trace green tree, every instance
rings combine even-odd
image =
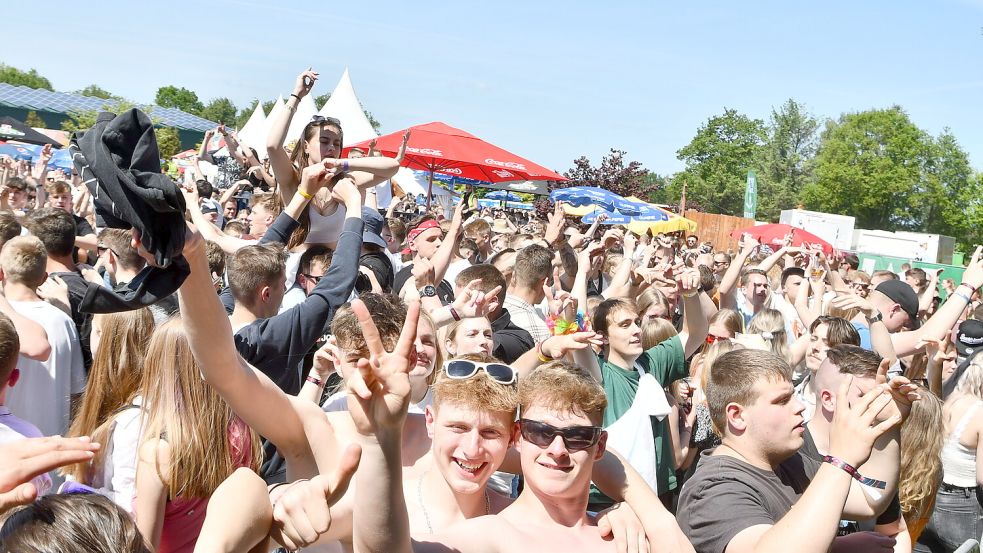
[[[363,112],[368,120],[373,129],[379,134],[381,127],[381,123],[375,119],[371,112],[368,111],[363,108]]]
[[[647,179],[649,172],[637,161],[627,162],[625,158],[626,152],[621,150],[611,149],[609,153],[603,157],[599,166],[593,166],[588,158],[583,156],[574,161],[574,166],[563,175],[570,180],[558,183],[558,187],[583,186],[593,186],[600,187],[625,197],[634,195],[641,198],[645,195],[649,183]]]
[[[929,143],[930,153],[925,169],[923,192],[920,196],[913,199],[915,212],[919,212],[922,220],[921,229],[925,232],[954,236],[963,251],[970,251],[975,244],[983,243],[983,184],[970,167],[968,156],[947,127],[939,136]]]
[[[215,98],[209,102],[200,113],[201,117],[210,121],[217,122],[221,122],[231,126],[235,125],[237,109],[233,102],[229,98]]]
[[[272,100],[268,101],[262,103],[264,113],[268,116],[276,103],[276,100]]]
[[[162,159],[169,159],[182,151],[180,138],[178,132],[175,128],[167,127],[157,127],[155,132],[159,149],[159,154]]]
[[[47,128],[47,125],[44,120],[40,118],[36,112],[32,110],[27,112],[24,122],[27,126],[31,127],[40,128]]]
[[[813,179],[812,165],[818,144],[818,134],[819,122],[801,105],[793,99],[789,99],[777,110],[773,108],[767,130],[767,140],[762,153],[758,211],[758,219],[778,220],[781,210],[794,208],[804,186]]]
[[[51,82],[46,78],[42,76],[33,68],[26,72],[10,66],[0,63],[0,82],[2,82],[17,86],[24,86],[32,88],[54,91]]]
[[[242,129],[259,103],[258,99],[253,99],[248,105],[240,110],[235,119],[235,125],[237,129]]]
[[[325,93],[320,95],[319,95],[314,98],[315,105],[318,111],[320,111],[330,98],[331,94],[329,93]]]
[[[175,108],[196,115],[200,115],[204,107],[195,92],[182,87],[168,86],[158,88],[155,98],[156,105],[168,108]]]
[[[891,108],[844,114],[836,121],[829,121],[821,137],[815,164],[815,182],[807,184],[803,189],[801,198],[808,209],[855,216],[857,228],[888,230],[904,229],[917,230],[922,226],[922,214],[913,209],[925,195],[924,169],[931,153],[931,140],[923,131],[913,124],[900,106]]]
[[[84,96],[95,97],[103,99],[117,99],[120,98],[107,91],[95,84],[91,84],[84,88],[76,92],[76,93]]]
[[[763,120],[750,118],[732,109],[725,108],[724,113],[710,118],[698,130],[696,135],[690,143],[677,151],[677,158],[686,163],[686,168],[673,177],[669,192],[677,194],[685,184],[687,192],[688,206],[692,201],[709,211],[732,215],[742,215],[747,172],[751,168],[761,173],[759,165],[765,146],[767,133]]]

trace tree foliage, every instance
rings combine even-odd
[[[94,97],[104,99],[118,99],[118,97],[107,91],[95,84],[91,84],[75,93],[85,96]]]
[[[686,168],[673,177],[671,191],[678,193],[685,184],[688,198],[692,198],[711,211],[732,215],[742,215],[747,172],[751,168],[760,172],[760,164],[764,153],[767,134],[764,122],[759,119],[753,119],[726,107],[724,113],[710,118],[698,130],[692,141],[677,152],[677,158],[686,163]]]
[[[235,119],[235,127],[238,129],[242,129],[259,103],[259,99],[254,99],[246,106],[241,109]]]
[[[574,166],[563,175],[570,180],[556,184],[560,187],[579,186],[594,186],[602,188],[623,196],[645,197],[649,182],[647,179],[648,171],[642,167],[642,163],[635,161],[627,162],[625,158],[626,151],[611,149],[609,153],[603,157],[599,166],[593,166],[588,158],[583,156],[574,161]]]
[[[872,110],[842,115],[838,121],[829,121],[823,133],[815,164],[816,181],[803,189],[802,199],[807,208],[828,212],[848,214],[856,217],[859,228],[893,230],[897,229],[914,230],[920,228],[920,218],[913,208],[917,199],[924,191],[925,169],[930,152],[930,137],[911,122],[906,113],[898,105],[888,109]]]
[[[767,129],[767,138],[760,163],[759,190],[758,217],[767,220],[777,220],[782,210],[794,208],[798,202],[803,187],[813,180],[812,162],[818,146],[819,121],[807,112],[805,108],[793,99],[789,99],[778,109],[773,109]]]
[[[181,110],[194,115],[200,115],[204,108],[196,93],[183,87],[169,86],[158,88],[155,98],[155,104],[161,107],[181,109]]]
[[[0,63],[0,82],[2,82],[17,86],[24,86],[32,88],[54,91],[52,84],[48,79],[42,76],[33,68],[26,72],[11,66]]]
[[[236,119],[237,110],[235,104],[228,98],[223,97],[211,100],[202,110],[199,115],[203,118],[215,122],[221,122],[233,127],[236,123]]]
[[[319,112],[330,98],[331,94],[329,93],[325,93],[314,97],[315,106]]]
[[[159,150],[159,154],[162,159],[168,159],[181,152],[181,142],[178,132],[175,128],[167,127],[158,127],[155,132]]]
[[[47,128],[47,124],[45,122],[35,111],[32,110],[27,112],[24,122],[27,126],[37,128]]]

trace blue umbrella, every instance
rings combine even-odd
[[[621,225],[628,224],[632,222],[655,222],[668,220],[668,215],[664,212],[648,204],[626,200],[625,201],[633,205],[632,209],[637,210],[637,214],[628,215],[621,211],[611,211],[598,209],[583,216],[582,221],[587,224],[591,224],[602,214],[607,215],[607,219],[602,222],[602,224],[615,225]]]
[[[71,170],[72,166],[72,162],[71,155],[67,147],[52,152],[52,157],[48,164],[49,168],[54,168],[63,170],[67,172]]]
[[[596,187],[577,186],[554,190],[550,195],[551,201],[556,202],[560,201],[568,203],[576,207],[587,205],[596,205],[610,212],[617,211],[625,215],[637,215],[641,213],[641,204],[630,201],[610,191]]]
[[[485,198],[498,201],[506,201],[519,202],[523,199],[517,195],[506,190],[496,190],[486,195],[485,194]]]
[[[22,144],[6,143],[4,144],[0,144],[0,155],[7,155],[14,159],[26,159],[30,160],[40,155],[41,146]]]

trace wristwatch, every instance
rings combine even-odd
[[[421,297],[435,297],[437,294],[437,288],[433,285],[427,285],[422,288],[418,290]]]
[[[880,311],[876,311],[876,315],[866,317],[868,325],[872,325],[877,322],[883,322],[883,316]]]

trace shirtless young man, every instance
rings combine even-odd
[[[594,465],[604,457],[605,432],[599,427],[606,402],[604,391],[588,373],[557,361],[540,367],[523,379],[520,388],[520,410],[523,418],[512,426],[512,434],[517,444],[526,485],[518,499],[497,516],[482,516],[465,520],[442,532],[412,541],[400,467],[400,444],[408,394],[409,347],[403,338],[392,352],[386,352],[378,340],[373,339],[366,328],[371,360],[359,360],[359,373],[349,381],[349,410],[362,437],[363,459],[355,496],[355,549],[360,552],[459,551],[499,552],[523,550],[538,551],[614,551],[615,544],[602,539],[596,528],[597,521],[586,513],[588,492]],[[627,487],[627,499],[636,511],[648,513],[642,522],[647,535],[664,537],[663,548],[674,551],[692,551],[671,515],[661,505],[656,495],[644,485]],[[626,466],[618,486],[624,490],[625,481],[640,482],[640,477]]]

